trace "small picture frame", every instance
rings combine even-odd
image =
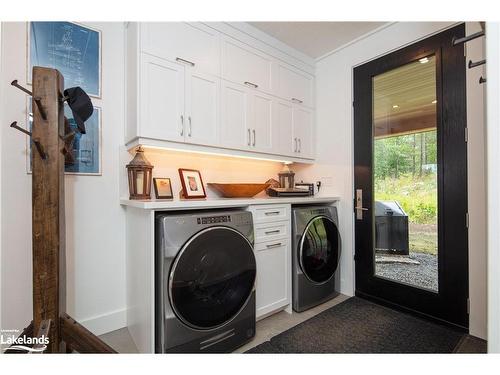
[[[153,178],[153,183],[156,199],[173,199],[173,196],[171,182],[170,178]]]
[[[201,175],[198,170],[184,169],[179,169],[179,174],[181,181],[182,186],[183,198],[188,199],[206,198],[206,194]]]

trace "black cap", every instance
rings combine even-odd
[[[67,101],[70,108],[72,110],[73,116],[77,124],[80,133],[84,134],[86,133],[85,126],[85,122],[92,115],[93,111],[93,105],[89,97],[84,90],[80,87],[72,87],[64,90],[64,96],[67,97]]]

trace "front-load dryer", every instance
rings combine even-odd
[[[293,259],[292,264],[292,298],[294,311],[300,312],[327,301],[339,294],[340,275],[339,268],[341,249],[341,241],[338,226],[337,208],[333,206],[298,206],[292,208]]]
[[[253,248],[253,230],[252,213],[244,211],[232,211],[228,210],[185,213],[161,213],[156,215],[156,246],[155,267],[156,271],[155,294],[155,352],[160,353],[172,352],[183,353],[218,352],[230,352],[252,339],[255,334],[255,293],[256,263]]]

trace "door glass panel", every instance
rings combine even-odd
[[[256,264],[252,246],[248,242],[241,234],[226,228],[212,228],[196,236],[184,249],[179,255],[170,273],[169,291],[172,305],[178,317],[187,324],[196,328],[207,329],[219,326],[232,319],[245,304],[253,289],[256,273]]]
[[[339,256],[339,234],[336,226],[331,220],[321,217],[312,220],[308,225],[303,237],[300,254],[301,258],[301,266],[304,273],[311,281],[321,283],[329,280],[334,274],[338,266]]]
[[[373,77],[373,146],[374,226],[374,237],[375,276],[437,292],[438,288],[438,192],[437,188],[438,170],[436,97],[436,67],[435,56],[431,55]]]

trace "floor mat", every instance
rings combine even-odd
[[[444,326],[404,313],[387,308],[357,297],[353,297],[282,333],[251,349],[246,353],[452,353],[466,335],[451,328]]]

